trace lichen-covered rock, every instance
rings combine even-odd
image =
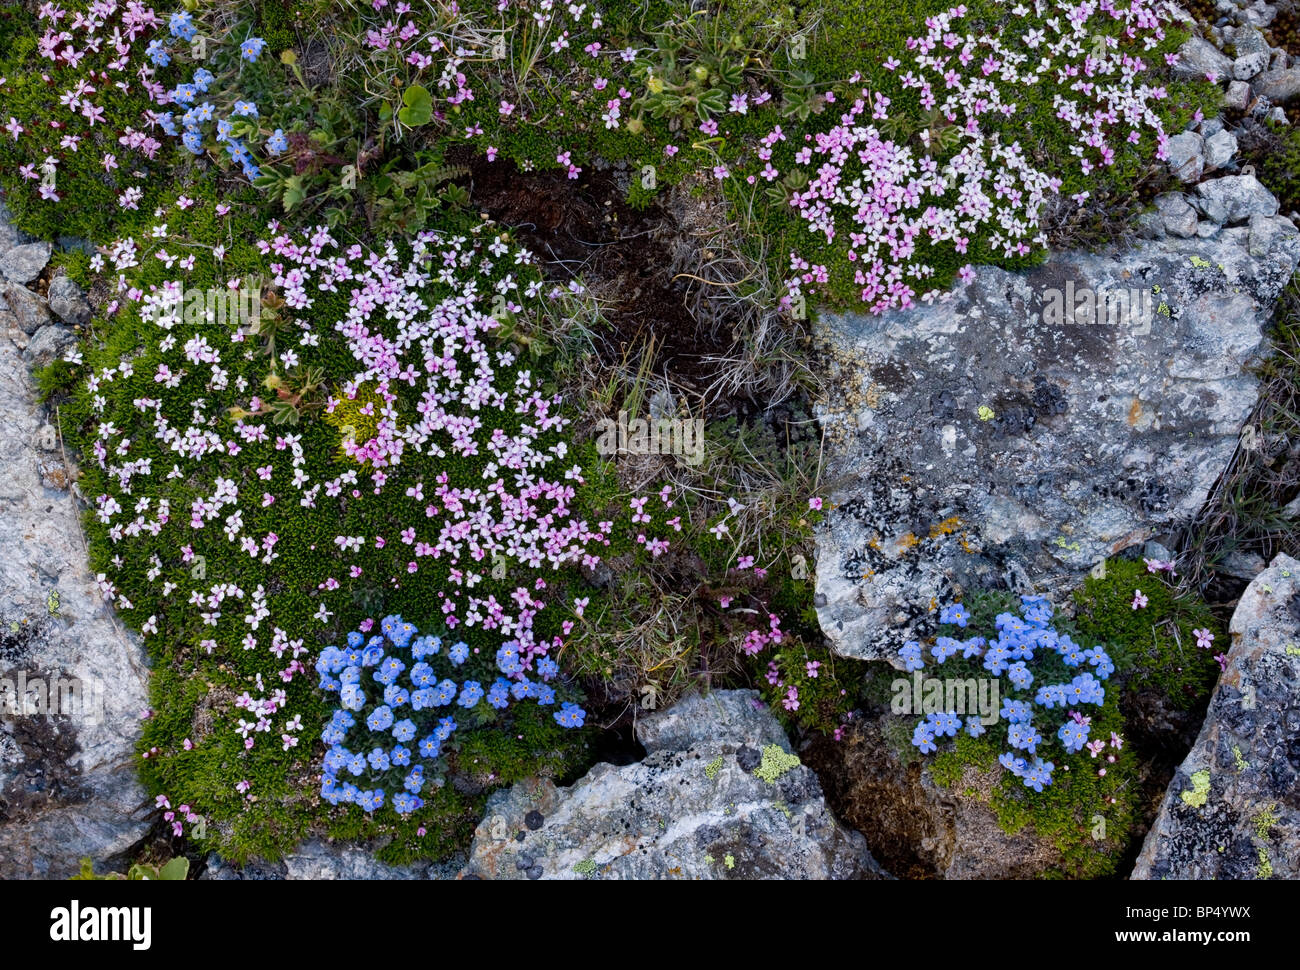
[[[1177,772],[1135,865],[1133,879],[1300,879],[1300,562],[1281,554],[1252,581],[1241,597],[1229,627],[1232,641],[1200,735]]]
[[[1204,79],[1207,74],[1212,74],[1222,78],[1230,75],[1233,62],[1210,42],[1198,36],[1192,36],[1182,46],[1179,51],[1180,56],[1178,62],[1173,68],[1173,73],[1178,77]]]
[[[1300,257],[1300,243],[1286,219],[1260,215],[1278,228],[1266,253],[1251,245],[1264,226],[1219,228],[1211,238],[1160,238],[1117,254],[1068,253],[1021,274],[983,266],[946,301],[880,316],[822,314],[819,325],[829,359],[831,393],[821,411],[832,475],[842,482],[818,538],[816,601],[822,627],[840,654],[863,659],[892,659],[901,643],[927,631],[936,607],[960,589],[986,585],[1057,592],[1095,562],[1186,521],[1198,511],[1236,446],[1239,432],[1257,399],[1258,384],[1246,366],[1263,342],[1263,330]],[[1197,186],[1243,219],[1257,181],[1243,176]]]
[[[885,878],[859,833],[844,828],[828,813],[816,775],[793,755],[779,725],[767,710],[754,708],[754,691],[715,691],[705,696],[693,695],[637,724],[637,736],[648,752],[643,762],[622,766],[601,763],[569,788],[558,788],[548,781],[523,782],[493,796],[477,832],[462,877],[506,879],[642,878],[646,879]]]
[[[0,545],[0,723],[0,878],[66,878],[76,873],[83,855],[110,865],[146,835],[149,804],[131,766],[141,711],[147,706],[145,657],[139,644],[115,622],[88,573],[78,508],[70,491],[51,490],[42,484],[60,453],[56,433],[34,398],[27,366],[0,327]]]

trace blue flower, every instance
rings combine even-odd
[[[919,749],[922,754],[929,753],[937,750],[934,733],[930,726],[923,720],[917,724],[914,730],[912,742]]]
[[[421,757],[428,759],[436,758],[440,754],[441,739],[431,735],[421,740],[418,747],[419,751]]]
[[[408,690],[395,684],[391,684],[386,687],[383,696],[385,704],[394,707],[399,707],[407,703],[409,698]]]
[[[965,727],[969,736],[974,737],[978,737],[984,734],[986,730],[979,716],[967,716]]]
[[[457,727],[456,722],[450,718],[442,718],[439,722],[434,732],[435,736],[441,741],[445,741]]]
[[[999,643],[995,643],[987,649],[982,666],[993,674],[998,675],[1004,672],[1010,666],[1007,648]]]
[[[1032,683],[1034,678],[1023,661],[1018,661],[1010,666],[1007,671],[1007,677],[1017,688],[1024,689],[1028,688]]]
[[[1008,729],[1008,743],[1015,748],[1027,751],[1031,754],[1035,753],[1037,744],[1041,742],[1042,738],[1030,722],[1012,723]]]
[[[240,55],[243,60],[250,62],[256,62],[262,51],[265,47],[266,43],[262,38],[252,37],[243,42],[240,46]]]
[[[583,727],[586,712],[581,708],[570,702],[564,702],[560,711],[554,712],[552,717],[563,727]]]
[[[961,642],[962,654],[963,659],[969,659],[980,655],[981,650],[986,646],[987,641],[982,637],[976,636]]]
[[[536,696],[538,685],[526,677],[512,684],[511,693],[515,699],[520,700]]]
[[[550,657],[542,657],[537,663],[536,667],[538,673],[544,681],[548,681],[558,674],[558,663]]]
[[[219,142],[226,141],[230,136],[232,129],[232,123],[226,119],[219,119],[217,123],[215,140]]]
[[[361,655],[361,664],[366,667],[378,665],[385,658],[385,653],[382,644],[372,644],[365,647]],[[227,122],[227,130],[230,124]],[[220,130],[220,122],[218,127]],[[237,143],[231,143],[237,145]]]
[[[474,681],[466,681],[463,685],[457,703],[461,706],[467,708],[473,708],[484,697],[484,690],[478,682]]]
[[[468,645],[463,642],[458,642],[449,649],[449,657],[452,663],[458,666],[464,663],[467,659],[469,655],[469,650]]]
[[[401,745],[396,745],[391,752],[391,761],[394,766],[403,767],[409,766],[411,761],[411,750]]]
[[[965,628],[969,622],[970,614],[959,602],[946,607],[941,611],[940,618],[940,623],[949,624],[955,624],[961,628]]]
[[[921,655],[921,648],[918,642],[910,641],[904,644],[899,650],[899,656],[905,663],[905,669],[908,671],[921,670],[924,666],[924,662]]]
[[[1021,776],[1024,784],[1038,792],[1042,791],[1044,785],[1051,785],[1051,775],[1055,765],[1051,762],[1044,762],[1040,759],[1036,759],[1032,764],[1025,768]]]
[[[934,732],[936,736],[945,735],[950,737],[955,735],[962,725],[961,719],[953,712],[938,712],[927,715],[927,721]]]
[[[158,39],[154,39],[149,44],[146,50],[146,56],[155,66],[162,67],[169,65],[171,60],[170,55],[162,41]]]
[[[393,807],[396,812],[403,815],[408,814],[417,810],[424,805],[421,799],[407,792],[400,792],[395,795],[393,799]]]
[[[372,812],[383,806],[385,795],[383,789],[375,789],[368,792],[361,792],[356,803],[368,812]]]
[[[536,696],[538,704],[544,706],[553,704],[556,698],[555,691],[549,686],[541,684],[536,684]]]
[[[168,136],[175,137],[178,135],[178,129],[172,112],[166,112],[157,116],[157,121],[159,125]]]
[[[427,657],[438,653],[441,647],[441,641],[439,637],[426,635],[418,638],[411,644],[411,651],[413,655],[417,660],[421,660]]]
[[[373,731],[385,731],[392,726],[394,718],[391,709],[386,706],[381,706],[372,711],[366,720],[367,726]]]
[[[436,696],[436,691],[431,688],[423,688],[413,692],[410,699],[413,711],[419,711],[435,706]]]
[[[376,771],[386,771],[390,766],[390,761],[387,753],[382,747],[375,747],[368,756],[367,760],[371,766]]]
[[[1090,663],[1096,667],[1096,676],[1101,679],[1107,679],[1110,674],[1114,672],[1115,668],[1114,664],[1102,647],[1098,646],[1093,649]]]
[[[487,695],[487,701],[489,705],[498,710],[503,709],[508,706],[510,695],[510,686],[509,682],[502,678],[498,678],[493,684]]]
[[[353,631],[348,633],[347,640],[348,646],[351,648],[356,648],[361,646],[365,639],[363,634],[358,631]]]
[[[345,685],[356,685],[360,683],[361,677],[361,668],[356,666],[348,666],[343,669],[340,675],[340,682]]]
[[[196,155],[202,154],[202,137],[200,132],[194,129],[187,129],[182,136],[182,143],[184,147],[192,153]]]
[[[496,661],[499,669],[506,674],[518,673],[522,666],[517,643],[508,640],[497,650]]]
[[[277,155],[282,153],[288,149],[288,143],[286,137],[281,129],[276,129],[266,142],[266,148],[269,153],[273,155]]]
[[[416,732],[416,728],[413,722],[408,718],[393,724],[392,731],[393,736],[400,742],[406,742],[412,740],[415,736]]]
[[[455,683],[449,679],[445,679],[438,685],[434,698],[434,702],[435,706],[445,706],[451,704],[457,696],[457,688]]]
[[[193,23],[192,13],[184,11],[171,13],[169,20],[169,30],[172,36],[189,42],[197,33],[197,28]]]
[[[1067,752],[1074,753],[1080,751],[1087,742],[1091,726],[1079,724],[1071,720],[1063,724],[1057,734]]]
[[[1058,706],[1064,707],[1066,703],[1065,685],[1053,684],[1040,687],[1035,696],[1035,703],[1042,705],[1049,709]]]
[[[374,679],[385,685],[392,684],[406,668],[406,664],[394,657],[387,657],[379,666],[374,675]]]
[[[1022,723],[1030,721],[1032,717],[1032,707],[1025,701],[1015,700],[1004,698],[999,716],[1012,723]]]
[[[414,793],[418,793],[422,790],[424,782],[423,771],[423,766],[417,765],[406,775],[402,786],[408,791]]]
[[[195,71],[192,82],[198,91],[206,93],[210,85],[215,79],[213,74],[205,68],[200,68]]]
[[[1025,768],[1025,763],[1023,759],[1016,756],[1010,752],[1006,752],[999,756],[999,763],[1006,769],[1016,776],[1021,776]]]
[[[347,766],[347,769],[351,775],[358,776],[362,774],[366,767],[366,757],[358,753],[351,756]]]
[[[359,711],[363,708],[365,701],[364,692],[355,684],[344,684],[340,692],[340,703],[346,710]]]
[[[1067,702],[1074,702],[1100,705],[1104,703],[1105,690],[1089,671],[1072,678],[1070,686],[1063,688]]]
[[[435,683],[436,679],[436,675],[430,665],[423,662],[419,662],[412,668],[409,676],[412,684],[418,688],[427,687]]]
[[[936,643],[931,649],[932,655],[941,663],[956,653],[960,645],[958,641],[952,638],[941,636],[936,639]]]

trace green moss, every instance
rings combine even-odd
[[[1212,655],[1226,649],[1227,632],[1202,599],[1178,594],[1160,576],[1150,573],[1142,562],[1116,558],[1106,561],[1104,579],[1090,575],[1074,596],[1077,626],[1085,642],[1105,645],[1127,687],[1161,691],[1178,708],[1188,708],[1205,701],[1220,671]],[[1196,645],[1195,629],[1207,629],[1215,635],[1215,649],[1200,649]],[[1134,595],[1139,589],[1148,598],[1146,607],[1133,609]]]

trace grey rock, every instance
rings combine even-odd
[[[1221,117],[1217,116],[1203,119],[1196,128],[1203,138],[1207,139],[1225,129],[1225,124]]]
[[[75,325],[85,325],[91,320],[92,310],[81,289],[75,282],[66,276],[59,276],[50,281],[47,300],[50,308],[63,322]]]
[[[1248,250],[1252,256],[1264,257],[1281,245],[1283,239],[1295,236],[1300,230],[1286,218],[1278,216],[1266,216],[1257,214],[1251,216],[1249,222],[1249,237]]]
[[[1234,135],[1225,130],[1221,130],[1216,133],[1207,137],[1205,141],[1204,150],[1205,170],[1214,171],[1222,168],[1230,161],[1237,151],[1238,143]]]
[[[1279,207],[1277,199],[1252,175],[1224,176],[1222,178],[1202,182],[1195,187],[1197,195],[1207,207],[1213,206],[1223,211],[1225,217],[1221,221],[1227,225],[1244,221],[1257,214],[1271,216],[1277,214]]]
[[[425,863],[399,867],[386,865],[376,860],[372,852],[360,847],[314,839],[303,843],[284,859],[285,878],[292,880],[388,880],[415,879],[445,879],[453,877],[458,868],[457,862],[433,864]]]
[[[1165,193],[1155,198],[1155,204],[1160,215],[1162,226],[1167,234],[1183,238],[1190,238],[1196,234],[1197,220],[1197,213],[1180,193]]]
[[[1286,111],[1280,106],[1274,106],[1268,114],[1268,117],[1275,122],[1282,125],[1289,125],[1290,121]]]
[[[1293,99],[1300,94],[1300,69],[1291,68],[1280,70],[1269,70],[1252,79],[1252,87],[1257,95],[1266,98],[1275,103],[1284,103]]]
[[[8,751],[0,766],[0,877],[65,879],[79,871],[82,856],[120,869],[122,857],[147,835],[149,804],[130,766],[140,726],[139,713],[147,704],[147,667],[142,647],[113,619],[87,569],[79,508],[70,491],[50,491],[42,486],[42,464],[59,452],[42,449],[42,439],[56,440],[45,413],[36,402],[28,368],[11,342],[0,337],[0,477],[0,628],[5,629],[5,644],[0,653],[0,677],[15,680],[19,671],[28,679],[76,678],[80,691],[79,704],[62,705],[58,715],[30,713],[10,717],[0,697],[0,748]]]
[[[1245,56],[1252,56],[1258,54],[1268,55],[1270,51],[1267,41],[1259,30],[1252,26],[1244,26],[1239,28],[1234,32],[1232,42],[1238,58]]]
[[[775,747],[789,756],[789,745],[776,721],[751,691],[715,691],[706,696],[692,695],[638,723],[636,734],[648,751],[643,762],[622,766],[600,763],[569,788],[558,788],[548,780],[522,782],[489,798],[485,819],[477,829],[462,878],[651,879],[887,878],[870,854],[862,836],[838,823],[826,808],[816,775],[799,763],[769,781],[741,769],[736,760],[739,750]],[[522,820],[533,809],[546,816],[545,827],[529,831]],[[492,838],[502,831],[523,833],[523,840]],[[525,854],[536,864],[530,869],[519,868]]]
[[[12,247],[0,257],[0,275],[11,282],[27,283],[36,279],[47,264],[52,253],[52,247],[48,242],[38,241]]]
[[[1246,588],[1231,619],[1225,666],[1211,699],[1206,719],[1197,741],[1176,773],[1137,860],[1132,879],[1300,879],[1300,759],[1294,741],[1300,729],[1300,562],[1281,554]]]
[[[1167,142],[1167,164],[1172,175],[1185,182],[1196,182],[1201,176],[1204,168],[1203,151],[1203,141],[1200,135],[1194,132],[1187,131],[1169,138]]]
[[[1224,104],[1226,108],[1242,111],[1246,109],[1251,97],[1251,86],[1244,81],[1235,80],[1229,84],[1224,97]]]
[[[1231,71],[1232,61],[1211,43],[1198,36],[1192,36],[1179,49],[1180,59],[1173,69],[1174,76],[1185,78],[1202,78],[1209,73],[1221,78],[1227,77]]]
[[[0,255],[4,254],[14,247],[31,241],[30,237],[12,225],[9,211],[3,201],[0,201]]]
[[[21,284],[7,283],[0,290],[9,309],[13,314],[18,328],[29,336],[50,322],[50,313],[45,300]]]
[[[818,414],[826,434],[829,474],[842,483],[817,537],[816,588],[820,625],[838,653],[858,659],[894,659],[901,643],[933,634],[932,605],[973,587],[1010,587],[1057,595],[1097,561],[1192,520],[1236,448],[1240,429],[1257,401],[1259,384],[1248,368],[1279,295],[1300,263],[1300,238],[1280,233],[1267,254],[1251,255],[1249,227],[1220,228],[1212,239],[1159,239],[1120,253],[1065,253],[1019,275],[987,266],[944,301],[878,316],[821,312],[816,333],[827,355],[829,398]],[[1078,315],[1053,311],[1084,291],[1128,294],[1128,313]],[[1220,179],[1208,184],[1256,182],[1252,179]],[[1236,191],[1223,194],[1241,212]]]
[[[23,357],[33,369],[43,368],[62,356],[65,349],[76,342],[75,334],[66,327],[52,323],[40,328],[33,336],[23,352]]]
[[[1257,51],[1235,58],[1232,67],[1232,77],[1241,81],[1247,81],[1255,77],[1268,68],[1270,59],[1268,51]]]
[[[1222,225],[1208,219],[1198,222],[1196,236],[1199,239],[1209,239],[1214,237],[1220,229]]]

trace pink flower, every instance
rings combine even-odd
[[[1192,631],[1196,639],[1198,648],[1205,649],[1209,649],[1215,638],[1214,634],[1206,628],[1200,628]]]
[[[1148,603],[1148,598],[1142,593],[1140,589],[1137,589],[1131,604],[1131,609],[1136,611],[1137,610],[1146,607]]]
[[[823,500],[819,497],[813,497],[808,500],[808,506],[810,510],[818,511],[823,508]]]

